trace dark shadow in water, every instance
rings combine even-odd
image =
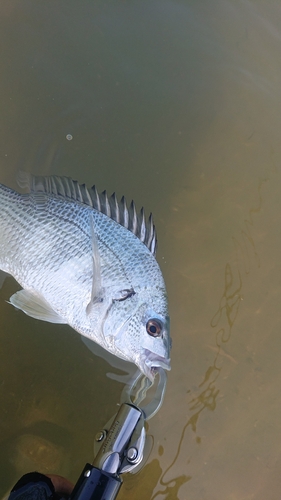
[[[43,442],[48,442],[56,448],[63,448],[65,457],[69,454],[72,447],[72,438],[70,434],[66,429],[51,422],[45,421],[40,421],[33,424],[26,426],[15,433],[6,440],[1,442],[0,465],[0,474],[1,490],[6,491],[18,480],[16,467],[14,461],[14,453],[17,449],[21,439],[26,437],[39,438],[38,444],[42,438]],[[27,448],[26,451],[27,455],[33,451]],[[6,473],[3,475],[3,470]]]

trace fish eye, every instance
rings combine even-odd
[[[161,335],[162,329],[162,323],[158,320],[154,319],[150,319],[146,324],[146,330],[149,335],[153,337],[158,337]]]

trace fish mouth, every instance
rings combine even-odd
[[[158,355],[154,353],[147,349],[144,349],[144,352],[142,358],[142,369],[147,377],[153,382],[155,376],[158,371],[159,368],[163,368],[165,370],[171,370],[170,362],[170,358],[165,358]]]

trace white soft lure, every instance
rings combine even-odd
[[[19,180],[20,187],[28,188],[29,193],[21,194],[0,184],[0,269],[12,275],[23,288],[9,299],[12,304],[34,318],[55,323],[65,323],[118,357],[134,363],[152,381],[158,368],[170,369],[169,352],[170,348],[169,325],[166,290],[161,271],[155,259],[156,235],[151,216],[146,222],[143,209],[137,215],[133,201],[128,209],[124,197],[119,203],[114,193],[109,199],[105,191],[99,195],[94,187],[89,189],[68,178],[55,176],[39,177],[21,173]]]

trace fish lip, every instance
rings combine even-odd
[[[148,349],[144,349],[143,358],[142,356],[143,362],[143,368],[145,372],[149,379],[153,381],[156,374],[158,370],[158,368],[162,368],[165,370],[171,370],[170,362],[170,358],[165,358],[156,354]]]

